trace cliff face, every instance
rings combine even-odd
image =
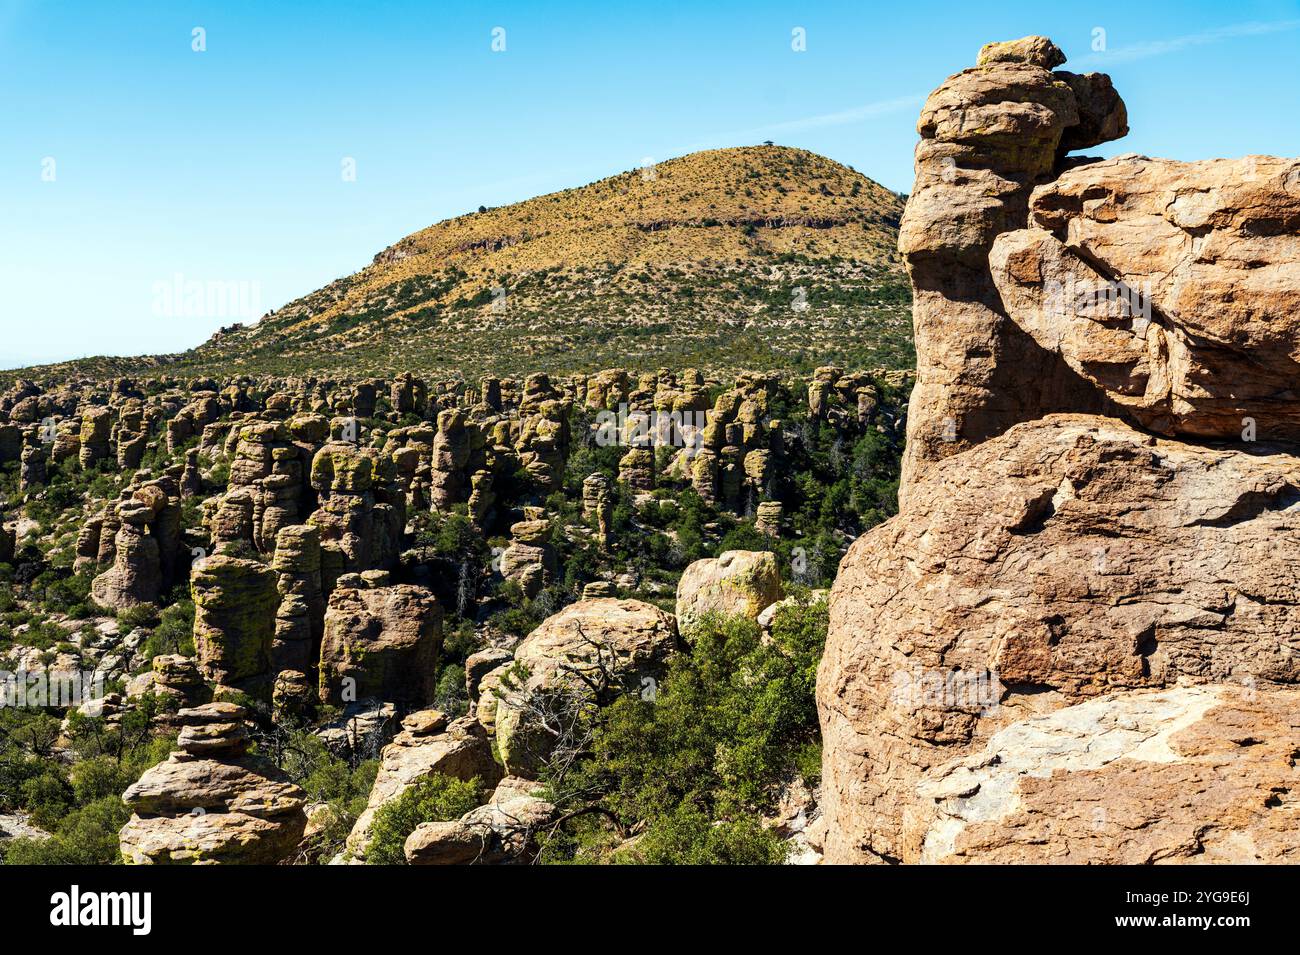
[[[1125,156],[1107,161],[1068,158],[1065,153],[1124,135],[1125,108],[1106,77],[1052,72],[1064,59],[1048,40],[1029,38],[981,50],[979,65],[949,78],[926,102],[919,125],[917,181],[899,236],[913,282],[918,367],[900,515],[859,539],[844,560],[831,597],[831,630],[819,678],[828,861],[1022,862],[1288,861],[1300,858],[1300,838],[1293,828],[1300,728],[1300,602],[1292,556],[1300,542],[1297,373],[1300,281],[1300,162],[1265,157],[1190,163]]]

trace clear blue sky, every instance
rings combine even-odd
[[[949,74],[972,63],[981,43],[1035,33],[1051,35],[1071,59],[1066,68],[1109,71],[1128,104],[1132,134],[1098,153],[1136,151],[1187,159],[1260,153],[1300,155],[1300,2],[1278,2],[901,3],[729,2],[671,3],[239,2],[0,2],[0,368],[81,356],[178,350],[197,344],[229,317],[156,315],[156,283],[174,280],[255,283],[263,307],[274,307],[366,264],[375,252],[413,230],[482,205],[501,205],[701,148],[774,141],[823,153],[901,191],[910,190],[914,124],[921,99]],[[806,30],[806,51],[791,50],[794,27]],[[494,27],[505,28],[505,52],[491,50]],[[205,29],[206,51],[192,51],[194,27]],[[356,181],[343,181],[343,158],[356,160]],[[1106,51],[1091,50],[1096,27],[1105,29]],[[41,179],[53,158],[53,182]]]

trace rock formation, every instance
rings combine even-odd
[[[347,840],[347,850],[354,858],[363,859],[369,844],[374,816],[380,807],[396,798],[421,781],[437,774],[468,781],[477,778],[483,785],[494,785],[501,777],[500,769],[492,757],[491,746],[484,728],[475,719],[468,717],[448,722],[444,714],[436,710],[422,710],[404,718],[402,731],[383,749],[379,770],[370,794],[367,807],[358,818]]]
[[[514,523],[511,527],[512,542],[501,554],[500,569],[502,576],[519,584],[525,596],[530,599],[536,596],[548,582],[554,578],[556,567],[554,550],[550,543],[551,527],[549,522],[538,517]]]
[[[442,611],[432,592],[407,584],[356,588],[341,584],[331,595],[324,619],[324,634],[320,656],[319,694],[323,703],[334,704],[370,699],[394,703],[405,709],[417,709],[431,703],[442,636]]]
[[[910,405],[903,483],[918,477],[930,463],[1002,432],[1011,425],[1049,411],[1101,410],[1095,395],[1057,358],[1044,350],[1005,314],[989,275],[988,253],[999,234],[1026,226],[1031,191],[1056,176],[1064,153],[1121,137],[1128,131],[1125,106],[1104,75],[1052,72],[1066,58],[1050,41],[1039,38],[1033,43],[991,44],[981,51],[977,65],[952,76],[927,99],[917,126],[921,139],[916,150],[916,180],[900,227],[899,248],[905,257],[914,290],[913,316],[918,378]]]
[[[276,628],[276,610],[280,603],[275,570],[257,561],[218,554],[198,561],[192,567],[191,590],[195,606],[194,636],[200,668],[206,679],[218,684],[262,696],[270,697],[271,657]]]
[[[405,841],[404,852],[408,863],[414,865],[501,864],[527,864],[535,858],[537,851],[537,833],[558,815],[556,807],[537,793],[537,784],[515,777],[508,777],[501,781],[488,803],[467,813],[459,819],[446,822],[428,822],[420,824]]]
[[[1260,440],[1300,441],[1300,405],[1295,396],[1300,373],[1300,161],[1260,156],[1188,163],[1134,156],[1068,168],[1056,180],[1035,189],[1030,200],[1030,228],[1004,233],[995,240],[989,259],[995,285],[1010,317],[1045,350],[1061,357],[1070,370],[1102,393],[1115,412],[1147,429],[1169,436],[1238,440],[1251,428]]]
[[[676,611],[678,624],[686,636],[702,618],[712,614],[722,617],[741,616],[755,621],[763,610],[783,597],[783,587],[775,555],[770,552],[746,551],[726,551],[717,558],[708,558],[696,561],[688,566],[678,581]]]
[[[1186,164],[1135,157],[1098,161],[1064,159],[1064,152],[1123,134],[1122,105],[1105,77],[1048,72],[1062,60],[1048,40],[1031,38],[986,48],[977,67],[957,75],[932,95],[921,117],[916,184],[900,241],[912,271],[920,377],[910,410],[908,463],[898,516],[859,538],[843,561],[831,596],[829,640],[818,676],[827,862],[1254,862],[1295,860],[1293,754],[1300,743],[1295,707],[1300,679],[1300,600],[1291,558],[1300,542],[1300,460],[1292,443],[1297,398],[1284,384],[1295,361],[1297,197],[1284,187],[1296,164],[1271,158]],[[1253,417],[1270,444],[1242,428]]]
[[[556,745],[556,727],[573,728],[585,707],[605,704],[623,692],[642,692],[662,675],[677,646],[677,628],[673,617],[642,601],[603,598],[575,602],[547,619],[515,648],[513,659],[487,674],[478,687],[477,718],[495,733],[497,748],[508,773],[533,779]],[[545,718],[549,731],[541,727]]]
[[[271,664],[273,672],[296,671],[304,674],[310,672],[316,662],[324,629],[325,602],[323,597],[320,567],[320,540],[318,528],[308,525],[290,525],[281,529],[277,536],[272,568],[278,573],[277,587],[281,600],[276,615]]]
[[[289,858],[301,840],[306,824],[306,794],[271,765],[247,755],[248,741],[243,721],[245,710],[230,703],[214,703],[178,712],[182,722],[177,751],[149,770],[122,795],[134,814],[119,834],[122,858],[130,864],[276,864]]]

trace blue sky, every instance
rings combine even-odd
[[[1066,69],[1109,71],[1129,106],[1131,136],[1096,153],[1137,152],[1187,159],[1254,153],[1300,155],[1300,2],[1184,3],[815,3],[811,2],[621,3],[186,2],[122,3],[0,0],[0,368],[81,356],[179,350],[197,344],[232,317],[158,308],[159,282],[237,282],[264,307],[274,307],[366,264],[374,253],[413,230],[482,205],[501,205],[698,149],[772,140],[821,152],[903,192],[910,189],[915,118],[926,93],[973,59],[982,42],[1036,33],[1052,36],[1071,59]],[[806,32],[806,51],[791,49],[796,26]],[[504,28],[505,51],[491,49],[496,27]],[[1095,29],[1105,30],[1105,50],[1093,51]],[[343,178],[346,158],[355,160],[355,181]],[[191,49],[201,26],[207,49]]]

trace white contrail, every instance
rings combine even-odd
[[[918,93],[886,100],[882,100],[845,110],[768,125],[751,131],[755,133],[764,132],[786,132],[807,129],[851,124],[913,108],[923,103],[926,97],[926,93]]]
[[[852,124],[915,108],[925,101],[926,93],[918,93],[910,95],[876,101],[853,108],[754,127],[744,130],[717,134],[709,139],[676,148],[670,154],[679,155],[716,147],[720,144],[729,145],[770,138],[774,135],[810,129]]]
[[[1232,38],[1263,35],[1300,29],[1300,18],[1267,22],[1252,21],[1212,29],[1167,39],[1144,41],[1121,47],[1114,50],[1094,53],[1075,61],[1075,65],[1105,65],[1144,59],[1180,51],[1188,48],[1216,43]]]

